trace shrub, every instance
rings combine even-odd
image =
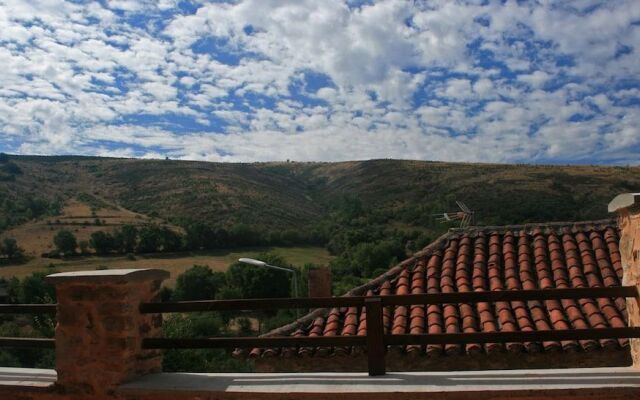
[[[67,230],[60,230],[54,237],[54,244],[58,252],[66,256],[74,254],[77,246],[76,236],[71,232]]]
[[[214,272],[208,266],[198,265],[194,265],[193,267],[178,276],[174,292],[174,299],[178,301],[214,299],[221,287],[225,285],[225,274],[220,272]]]
[[[105,255],[109,253],[114,250],[115,246],[115,241],[113,237],[109,233],[102,231],[92,232],[90,239],[90,243],[93,248],[98,255]]]

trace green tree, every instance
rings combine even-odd
[[[237,299],[242,298],[243,294],[242,293],[238,288],[232,286],[226,285],[220,288],[217,293],[216,298],[217,299]]]
[[[136,250],[140,253],[144,253],[155,252],[159,250],[161,244],[161,240],[160,236],[159,231],[156,226],[148,225],[140,229],[139,236],[139,241]]]
[[[159,229],[160,244],[162,251],[167,252],[173,252],[181,250],[183,245],[181,235],[167,227],[163,227]]]
[[[387,268],[395,261],[404,258],[404,247],[401,240],[394,238],[395,239],[361,243],[349,248],[338,257],[331,262],[332,269],[336,275],[343,276],[370,277],[376,269],[383,268]]]
[[[80,253],[84,255],[88,254],[89,246],[90,248],[90,244],[89,242],[85,240],[81,240],[78,244],[80,249]]]
[[[185,247],[190,250],[210,249],[215,247],[215,232],[211,227],[200,222],[195,222],[186,226]]]
[[[116,246],[118,251],[122,253],[132,253],[135,251],[137,242],[138,232],[137,228],[132,225],[124,225],[119,229],[114,232],[114,238]]]
[[[43,272],[36,272],[29,276],[25,277],[20,284],[19,302],[26,304],[38,304],[55,303],[56,298],[54,286],[48,283],[44,279],[50,272],[45,273]]]
[[[102,231],[96,231],[91,234],[90,239],[90,244],[98,255],[105,255],[109,253],[114,250],[115,246],[115,241],[112,235],[106,232]]]
[[[23,315],[18,316],[8,315],[0,317],[0,336],[5,337],[54,337],[55,318],[49,315],[36,314],[31,316]],[[45,282],[44,278],[48,273],[38,272],[19,280],[15,277],[9,280],[7,286],[9,293],[9,299],[11,303],[55,303],[55,291],[53,286]],[[12,365],[18,367],[35,368],[50,368],[54,365],[53,350],[32,348],[26,349],[20,348],[8,349],[0,351],[0,365]]]
[[[249,372],[253,369],[250,361],[233,359],[228,349],[172,349],[165,351],[163,359],[163,371],[169,372],[180,371],[213,372]],[[193,313],[188,315],[172,314],[163,321],[163,336],[171,338],[186,338],[220,336],[226,334],[225,325],[218,313]]]
[[[215,299],[220,288],[224,286],[226,282],[225,274],[221,272],[214,272],[208,266],[200,265],[195,265],[177,277],[176,284],[173,295],[174,300],[181,301]]]
[[[338,206],[337,214],[339,218],[345,221],[350,221],[360,217],[364,216],[365,212],[362,202],[357,195],[345,195],[341,200]]]
[[[228,285],[237,289],[243,298],[266,298],[289,297],[291,284],[291,274],[284,271],[263,267],[258,267],[236,262],[229,267],[226,273]],[[258,258],[272,265],[284,267],[290,267],[282,257],[273,253],[263,253],[258,256]]]
[[[253,227],[249,225],[241,223],[239,223],[232,226],[229,232],[229,241],[232,246],[254,246],[262,244],[264,241],[263,239],[264,235]]]
[[[24,250],[18,246],[16,239],[12,238],[5,238],[0,245],[0,253],[3,254],[10,260],[18,259],[24,257]]]
[[[58,252],[66,256],[74,254],[77,246],[76,236],[71,232],[67,230],[60,230],[54,237],[54,244]]]

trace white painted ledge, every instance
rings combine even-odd
[[[57,374],[55,370],[45,369],[17,368],[0,367],[0,389],[5,388],[27,387],[30,388],[49,388],[54,384],[57,378]]]

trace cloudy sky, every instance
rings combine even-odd
[[[325,161],[382,158],[501,162],[640,164],[640,7],[637,1],[392,1],[270,0],[211,2],[187,1],[0,1],[0,151],[23,154],[74,154],[137,157],[165,157],[216,161],[317,160]]]

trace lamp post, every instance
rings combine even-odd
[[[287,272],[293,274],[293,285],[294,297],[299,297],[298,288],[297,275],[296,270],[277,266],[271,265],[263,261],[249,258],[240,258],[238,261],[246,264],[255,266],[262,267],[270,268]],[[296,315],[299,316],[299,309],[296,308]]]

